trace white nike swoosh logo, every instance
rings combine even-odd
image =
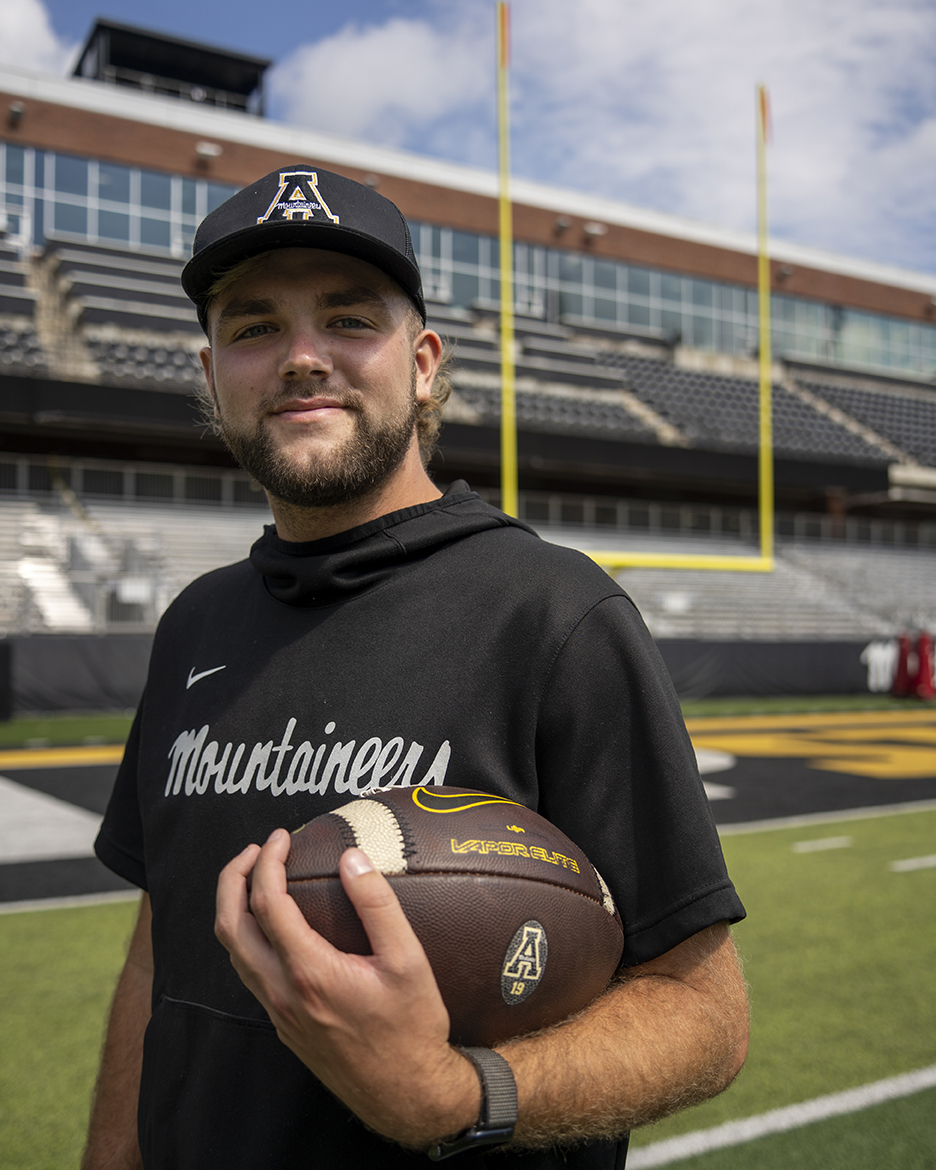
[[[186,685],[186,689],[189,689],[193,684],[202,679],[217,672],[227,667],[223,665],[196,674],[193,667],[190,671]]]

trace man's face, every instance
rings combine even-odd
[[[389,277],[367,262],[311,247],[270,252],[257,268],[232,284],[209,309],[211,348],[201,354],[223,436],[235,457],[274,497],[300,507],[325,507],[349,503],[382,488],[408,459],[419,456],[414,431],[418,401],[428,398],[435,366],[419,334],[414,336],[411,302]]]

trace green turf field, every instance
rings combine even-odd
[[[121,903],[0,916],[0,1142],[0,1165],[7,1170],[74,1170],[80,1158],[105,1015],[135,917],[136,903]]]
[[[936,998],[933,994],[936,965],[936,867],[893,873],[889,862],[936,855],[936,810],[723,837],[729,868],[750,916],[735,929],[751,990],[752,1034],[749,1062],[734,1086],[723,1096],[634,1135],[635,1147],[936,1064]],[[904,1162],[841,1162],[838,1130],[864,1124],[856,1116],[808,1126],[809,1132],[771,1137],[732,1152],[721,1151],[681,1162],[688,1168],[785,1166],[808,1167],[867,1165],[904,1167]],[[919,1119],[931,1151],[936,1151],[936,1119],[910,1100],[878,1107],[882,1117],[908,1113]],[[851,846],[802,853],[792,852],[795,843],[851,837]],[[785,1163],[783,1149],[812,1150],[807,1161],[798,1154]],[[771,1162],[761,1150],[781,1150]],[[936,1166],[936,1152],[931,1161],[906,1164]],[[819,1147],[820,1135],[827,1135],[828,1146]]]
[[[132,715],[128,713],[106,712],[66,712],[44,715],[18,716],[8,722],[0,722],[0,750],[28,747],[67,746],[81,745],[91,742],[113,744],[125,743],[132,721]]]
[[[131,712],[55,712],[46,714],[19,715],[7,722],[0,722],[0,750],[30,746],[56,746],[79,745],[89,742],[124,743],[132,721]],[[705,699],[682,702],[685,717],[717,715],[773,714],[876,710],[915,710],[934,704],[924,704],[914,699],[895,699],[888,695],[856,694],[852,695],[778,697],[774,696]]]
[[[806,712],[839,712],[895,710],[910,711],[933,708],[934,702],[923,702],[915,698],[896,698],[887,694],[862,693],[845,695],[757,696],[724,697],[682,701],[681,705],[684,717],[755,715],[764,714],[798,714]]]
[[[750,914],[737,929],[753,1003],[752,1047],[748,1065],[732,1089],[714,1101],[634,1135],[635,1147],[936,1064],[936,996],[932,995],[936,959],[936,867],[893,873],[888,863],[936,854],[936,813],[932,811],[724,837],[729,866]],[[77,1164],[106,1005],[132,923],[134,907],[129,903],[0,915],[0,1166],[18,1170],[65,1170]],[[891,1166],[906,1170],[936,1166],[936,1094],[930,1092],[679,1163],[690,1170],[870,1169]],[[852,845],[812,852],[792,852],[797,842],[851,837]]]
[[[680,1170],[931,1170],[936,1164],[936,1090],[929,1090],[906,1098],[870,1108],[860,1113],[829,1119],[783,1134],[775,1134],[750,1143],[715,1151],[672,1164]]]

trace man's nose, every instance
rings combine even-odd
[[[327,378],[333,371],[334,367],[326,344],[311,331],[305,330],[297,330],[288,336],[286,349],[278,372],[280,377],[285,380],[314,377]]]

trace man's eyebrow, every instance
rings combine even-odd
[[[355,286],[350,288],[341,289],[321,294],[318,299],[318,306],[323,309],[337,309],[368,305],[373,307],[386,309],[388,305],[388,299],[369,286]]]
[[[388,299],[372,287],[362,285],[322,293],[317,299],[318,308],[328,310],[369,306],[386,310],[389,305]],[[265,316],[277,312],[278,306],[274,300],[267,298],[243,298],[231,300],[219,312],[217,325],[225,325],[241,319],[257,316]]]
[[[272,300],[260,298],[233,300],[229,302],[220,310],[217,323],[221,325],[247,317],[268,315],[276,311],[276,305]]]

